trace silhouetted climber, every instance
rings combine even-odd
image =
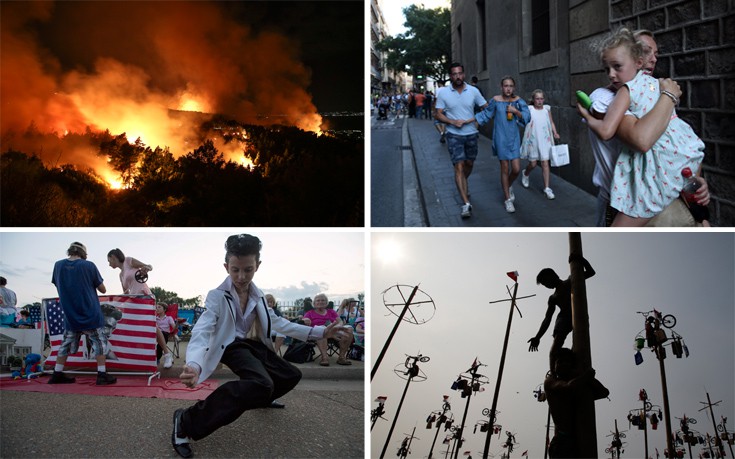
[[[576,367],[576,357],[573,351],[567,348],[561,348],[556,353],[554,365],[551,372],[547,375],[544,386],[551,415],[553,419],[555,428],[555,434],[549,446],[549,457],[553,459],[558,458],[578,458],[576,427],[577,404],[582,402],[582,398],[588,394],[596,400],[606,398],[610,391],[595,378],[595,371],[591,368],[580,372]]]
[[[555,323],[553,333],[554,340],[550,352],[550,369],[553,370],[554,355],[564,344],[566,337],[572,330],[571,283],[571,278],[562,281],[552,268],[543,268],[537,276],[537,284],[541,284],[550,289],[555,289],[554,293],[549,296],[547,311],[537,334],[529,340],[529,352],[538,351],[540,340],[549,327],[556,305],[560,310]],[[570,254],[569,263],[577,259],[583,263],[585,280],[595,275],[595,271],[584,257]]]

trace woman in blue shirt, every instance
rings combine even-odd
[[[501,169],[501,182],[504,194],[504,202],[506,211],[510,213],[515,212],[514,202],[515,198],[511,186],[520,173],[520,136],[518,126],[524,127],[530,120],[530,112],[525,100],[514,94],[515,82],[511,76],[504,76],[501,81],[502,94],[492,97],[485,108],[474,116],[479,125],[487,124],[491,119],[495,118],[493,130],[493,154],[499,157]]]

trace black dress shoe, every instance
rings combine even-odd
[[[75,382],[75,377],[69,377],[58,371],[54,371],[47,384],[70,384]]]
[[[193,453],[189,442],[185,435],[181,430],[181,422],[182,416],[185,410],[183,409],[177,409],[173,416],[173,429],[171,438],[172,446],[179,456],[186,458],[193,457]]]
[[[96,385],[108,385],[115,384],[117,380],[116,377],[112,376],[105,372],[98,372],[97,378],[96,381]]]
[[[275,400],[271,402],[270,407],[271,408],[285,408],[285,404],[278,402],[280,401]]]

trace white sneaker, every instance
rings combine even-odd
[[[509,187],[509,200],[512,202],[516,201],[515,200],[515,196],[512,187],[513,186]]]
[[[521,177],[522,186],[526,188],[529,188],[529,177],[530,176],[526,175],[525,168],[522,172]]]
[[[515,208],[512,199],[509,199],[504,201],[506,211],[509,213],[513,213],[515,212]]]
[[[555,196],[553,192],[550,188],[549,189],[548,187],[543,190],[546,196],[549,200],[551,200],[555,199]]]
[[[467,203],[461,206],[461,217],[464,218],[468,218],[472,215],[471,214],[472,207],[470,203]]]
[[[171,353],[166,353],[163,358],[164,364],[164,368],[166,368],[167,369],[172,367],[173,363],[173,357]]]

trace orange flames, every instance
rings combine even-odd
[[[195,141],[200,124],[212,113],[220,113],[246,123],[291,125],[319,134],[322,121],[307,90],[311,72],[297,59],[298,46],[282,35],[271,32],[255,33],[248,27],[233,20],[216,4],[205,2],[177,3],[175,8],[160,2],[2,2],[0,51],[0,136],[23,132],[31,126],[43,133],[54,132],[58,135],[109,130],[114,136],[124,132],[132,144],[138,139],[151,148],[168,146],[176,158],[200,146]],[[109,165],[92,159],[93,150],[63,151],[58,162],[92,167],[116,190],[122,186]],[[243,155],[247,137],[243,134],[242,138],[229,141],[215,140],[215,145],[225,158],[247,167],[254,167]],[[46,36],[34,34],[30,25],[45,23]],[[172,114],[172,110],[199,113],[189,118]],[[29,151],[44,150],[38,146]]]

